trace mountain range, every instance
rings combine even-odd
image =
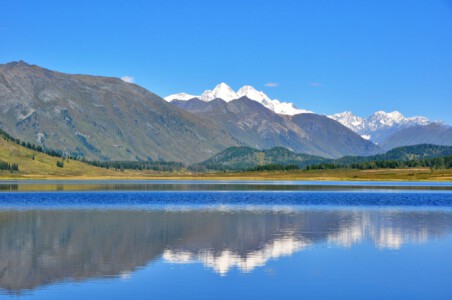
[[[282,146],[297,152],[328,157],[338,157],[346,155],[366,155],[378,153],[380,149],[339,123],[327,117],[313,114],[301,114],[290,116],[277,113],[249,97],[257,99],[256,92],[249,88],[243,88],[240,93],[234,93],[223,84],[213,91],[204,93],[202,99],[183,101],[185,105],[192,105],[195,109],[175,105],[177,101],[170,103],[145,89],[117,78],[61,73],[25,63],[21,61],[0,65],[0,127],[14,137],[52,149],[59,150],[69,155],[95,160],[164,160],[179,161],[189,164],[205,160],[230,146],[250,146],[263,149],[278,146]],[[267,103],[264,96],[261,103],[278,104],[274,99]],[[228,101],[218,99],[208,100],[220,96]],[[234,100],[239,94],[244,96]]]
[[[366,139],[378,145],[388,139],[397,132],[406,128],[415,127],[422,130],[422,126],[434,124],[439,131],[443,131],[450,127],[442,121],[432,121],[423,116],[407,117],[397,111],[390,112],[378,111],[367,118],[360,117],[355,115],[349,111],[348,111],[327,116],[340,123]],[[196,99],[206,102],[212,101],[216,99],[221,99],[227,102],[239,99],[241,97],[246,97],[259,103],[278,114],[292,116],[299,114],[304,114],[313,113],[312,111],[298,108],[292,103],[288,102],[282,102],[276,99],[272,100],[264,93],[250,86],[245,86],[241,88],[236,92],[225,83],[220,83],[212,90],[207,90],[198,96],[182,93],[170,95],[164,98],[164,99],[181,107],[189,106],[179,103],[182,101],[189,101]],[[440,140],[433,138],[423,140],[419,139],[419,144],[426,143],[443,144]],[[394,147],[413,144],[398,144]],[[388,150],[388,146],[385,146],[384,150]],[[432,136],[438,136],[441,134],[435,134]]]
[[[297,108],[293,103],[283,102],[277,99],[270,99],[266,94],[261,91],[257,91],[254,87],[248,85],[241,88],[236,92],[229,86],[225,83],[220,83],[212,90],[206,90],[200,95],[196,96],[185,93],[181,93],[170,95],[164,98],[166,101],[170,102],[174,100],[187,101],[195,98],[205,102],[208,102],[217,99],[221,99],[228,102],[244,97],[259,103],[278,114],[293,115],[303,113],[313,113],[310,111]]]
[[[266,149],[274,147],[284,147],[296,152],[326,157],[335,158],[347,155],[369,155],[381,152],[380,148],[360,136],[341,124],[327,117],[310,113],[299,114],[290,116],[276,113],[257,102],[245,96],[228,102],[221,99],[215,99],[207,102],[196,98],[188,100],[172,100],[172,104],[198,116],[207,118],[230,133],[234,138],[240,141],[245,145],[260,149]]]
[[[379,112],[380,119],[374,118],[372,122],[347,114],[328,116],[316,114],[310,111],[298,108],[294,104],[274,99],[250,86],[244,86],[236,92],[224,83],[197,96],[182,93],[169,96],[164,99],[140,86],[126,82],[118,78],[62,73],[20,61],[0,65],[0,129],[25,142],[60,151],[65,155],[93,160],[154,160],[177,161],[189,164],[201,162],[230,147],[237,146],[247,146],[262,150],[278,147],[284,147],[294,152],[329,158],[338,158],[344,156],[366,156],[384,152],[383,148],[376,145],[374,140],[384,128],[387,132],[420,127],[433,124],[425,118],[409,118],[409,122],[400,114]],[[418,139],[404,139],[406,143],[425,143],[426,136],[433,137],[427,142],[435,144],[449,144],[451,128],[442,124],[428,129],[428,134],[420,135],[409,133]],[[383,142],[389,138],[378,142],[386,150],[401,143]],[[368,141],[364,128],[376,128]],[[441,134],[432,133],[443,130]]]
[[[378,111],[367,118],[356,116],[351,112],[346,112],[330,115],[329,117],[339,122],[365,138],[368,139],[377,144],[382,143],[392,135],[398,131],[409,127],[429,125],[435,123],[427,118],[422,116],[410,117],[406,117],[397,111],[389,112],[389,113],[382,111]],[[439,124],[444,125],[441,121],[436,123]]]

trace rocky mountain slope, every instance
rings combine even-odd
[[[238,142],[214,122],[200,116],[188,113],[168,103],[158,96],[136,85],[128,83],[116,78],[80,75],[70,75],[49,70],[22,62],[0,65],[0,127],[15,137],[48,148],[57,149],[74,156],[82,156],[90,159],[119,160],[170,160],[191,163],[204,160],[230,146],[238,145]]]
[[[335,158],[347,155],[370,155],[382,152],[381,149],[371,142],[364,139],[346,127],[326,116],[314,114],[300,114],[290,117],[291,121],[299,127],[306,133],[310,140],[318,150],[323,149],[328,149],[328,157],[332,157]]]

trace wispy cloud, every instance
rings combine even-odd
[[[279,83],[273,82],[269,82],[264,85],[267,87],[278,87],[279,85]]]
[[[134,78],[130,76],[125,76],[121,77],[121,79],[122,80],[128,83],[134,83]]]
[[[317,82],[310,82],[309,85],[313,87],[320,87],[323,85],[321,83]]]

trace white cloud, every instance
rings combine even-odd
[[[275,87],[279,86],[279,83],[273,82],[269,82],[264,85],[267,87]]]
[[[130,76],[125,76],[121,77],[121,79],[122,80],[128,83],[134,83],[134,78]]]
[[[320,87],[323,85],[321,83],[317,82],[313,82],[309,83],[310,86],[315,87]]]

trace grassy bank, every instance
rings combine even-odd
[[[227,179],[234,180],[238,179],[249,180],[303,180],[336,181],[452,181],[452,169],[446,169],[431,170],[427,168],[421,168],[419,169],[384,169],[366,170],[346,169],[324,170],[312,170],[308,171],[304,170],[277,172],[279,171],[257,172],[223,173],[205,174],[199,176],[199,178],[206,179]]]
[[[186,172],[176,173],[172,173],[144,171],[134,171],[126,170],[122,172],[97,168],[84,171],[75,167],[71,172],[66,173],[62,172],[48,172],[26,173],[22,172],[16,173],[12,173],[4,171],[0,173],[0,179],[39,179],[48,180],[55,179],[92,180],[110,180],[114,179],[123,180],[145,179],[162,180],[271,180],[301,180],[334,181],[447,181],[452,182],[452,169],[447,169],[432,170],[428,169],[392,169],[358,170],[347,169],[341,170],[321,170],[304,171],[306,170],[280,172],[276,171],[262,172],[213,173],[192,173]]]

